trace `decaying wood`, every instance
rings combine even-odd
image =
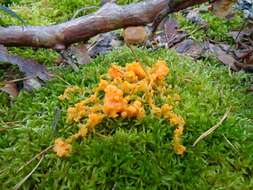
[[[24,27],[20,26],[0,27],[0,44],[7,46],[20,46],[52,48],[58,50],[62,50],[71,44],[76,42],[85,41],[98,34],[125,27],[143,25],[153,22],[158,14],[169,8],[170,12],[175,12],[194,5],[203,3],[209,0],[147,0],[142,2],[125,6],[121,6],[111,3],[107,3],[96,12],[92,14],[85,16],[60,24],[48,26],[28,26]]]

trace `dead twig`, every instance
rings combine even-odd
[[[40,165],[44,158],[44,157],[43,155],[37,164],[29,174],[25,177],[17,184],[15,186],[13,189],[16,190],[18,190],[24,183],[34,172],[38,167]]]
[[[43,150],[39,153],[36,155],[22,166],[17,170],[17,174],[18,173],[33,161],[42,155],[43,155],[49,151],[49,150],[53,148],[54,145],[52,145]]]
[[[209,129],[197,138],[198,139],[194,142],[193,147],[195,147],[198,142],[206,137],[212,133],[225,121],[229,114],[231,110],[231,106],[225,113],[219,122],[215,125]]]
[[[13,83],[26,80],[29,79],[37,77],[35,76],[29,76],[21,78],[8,81],[4,81],[4,83]]]

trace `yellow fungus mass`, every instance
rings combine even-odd
[[[112,65],[112,66],[109,70],[108,72],[109,76],[116,79],[120,79],[122,77],[122,73],[121,69],[117,66],[116,65]]]
[[[78,103],[74,105],[76,106],[68,108],[67,113],[68,113],[67,116],[67,121],[71,123],[71,122],[75,121],[73,122],[79,122],[86,114],[85,105],[85,101],[81,101]]]
[[[181,137],[183,134],[183,129],[184,129],[182,125],[181,125],[177,127],[174,132],[173,142],[174,150],[175,150],[177,154],[183,154],[186,150],[186,149],[181,143]]]
[[[148,109],[157,117],[164,117],[169,123],[175,127],[173,138],[173,147],[176,153],[182,155],[186,150],[181,141],[181,137],[183,133],[185,122],[181,116],[173,112],[173,108],[180,101],[180,97],[178,94],[174,93],[170,86],[165,82],[165,78],[169,73],[169,68],[164,60],[159,60],[151,67],[144,67],[138,62],[129,63],[124,67],[113,65],[109,68],[106,79],[101,77],[100,81],[97,86],[90,91],[92,92],[90,96],[78,102],[74,106],[67,108],[67,123],[79,123],[80,125],[79,131],[69,137],[65,140],[56,138],[54,150],[60,157],[68,155],[71,149],[71,144],[74,140],[85,137],[92,131],[94,131],[96,126],[108,118],[118,119],[119,117],[124,118],[141,119],[145,117],[146,113],[150,113]],[[63,95],[59,96],[60,100],[70,99],[69,93],[81,92],[80,87],[70,87],[65,90]],[[163,104],[157,105],[155,99],[160,97],[167,101],[163,102]],[[171,100],[174,100],[175,104],[171,106]]]
[[[147,75],[146,74],[144,70],[140,64],[139,62],[135,62],[131,64],[127,64],[126,67],[126,71],[128,72],[132,72],[139,78],[143,78]]]
[[[167,66],[166,62],[162,60],[158,60],[156,64],[155,63],[151,70],[151,77],[150,75],[151,81],[151,85],[154,85],[152,84],[158,81],[163,81],[166,76],[167,76],[169,72],[169,68]]]
[[[98,89],[96,89],[100,91],[101,89],[103,92],[108,85],[108,82],[105,80],[101,79],[99,85],[98,84]]]
[[[122,112],[127,105],[128,103],[126,99],[124,99],[123,95],[123,91],[116,87],[117,86],[112,85],[108,85],[106,89],[105,90],[104,107],[103,111],[104,111],[105,115],[106,114],[110,117],[117,117],[118,115],[118,113]]]
[[[57,98],[62,101],[63,101],[67,99],[68,101],[70,98],[70,94],[77,93],[82,93],[83,91],[80,87],[76,86],[71,86],[67,88],[66,88],[63,95],[61,95]]]
[[[102,121],[104,117],[104,116],[105,115],[101,114],[92,113],[88,115],[88,121],[86,125],[88,129],[92,129],[97,125],[102,122]]]
[[[71,145],[67,143],[67,142],[60,138],[59,138],[55,140],[55,143],[53,149],[59,157],[64,157],[69,155],[71,151]]]

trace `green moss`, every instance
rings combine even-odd
[[[183,30],[185,30],[190,34],[193,39],[200,41],[202,41],[206,39],[211,39],[218,42],[223,42],[231,44],[233,41],[232,37],[229,34],[230,31],[238,29],[241,27],[244,21],[241,15],[238,14],[234,16],[231,20],[226,19],[222,19],[214,15],[210,12],[205,12],[207,13],[201,13],[200,15],[203,19],[205,21],[209,24],[207,29],[200,28],[201,26],[192,23],[188,21],[183,17],[181,13],[177,13],[176,16]]]
[[[119,189],[235,189],[252,189],[252,165],[253,159],[251,152],[253,147],[252,138],[252,119],[253,111],[251,106],[253,102],[252,95],[245,93],[246,88],[250,85],[249,76],[243,73],[234,73],[230,76],[226,67],[216,65],[209,62],[194,62],[171,51],[163,50],[153,53],[137,50],[137,54],[143,63],[150,65],[159,58],[165,59],[171,70],[171,74],[167,80],[181,95],[182,100],[176,112],[181,114],[185,119],[187,124],[184,139],[187,150],[186,155],[182,157],[175,155],[171,145],[173,129],[167,125],[164,120],[158,120],[150,116],[141,121],[112,120],[99,125],[100,129],[106,128],[114,133],[105,137],[94,134],[83,140],[74,144],[74,152],[69,158],[61,159],[51,152],[46,155],[45,159],[36,171],[22,187],[24,189],[34,188],[39,189],[111,189],[115,186]],[[51,144],[55,138],[55,133],[51,126],[54,119],[54,111],[57,107],[62,110],[62,115],[56,129],[56,136],[66,137],[72,132],[77,130],[77,126],[67,125],[65,121],[67,104],[59,102],[57,98],[68,85],[57,77],[44,87],[32,93],[23,92],[14,101],[11,107],[1,101],[0,108],[1,120],[4,127],[8,127],[4,123],[12,121],[12,127],[20,127],[16,129],[10,129],[0,135],[0,171],[6,170],[0,173],[1,189],[7,189],[12,187],[28,173],[36,164],[37,160],[17,174],[17,169],[33,156]],[[64,80],[73,85],[83,86],[89,89],[96,85],[100,74],[103,74],[112,63],[123,65],[134,60],[128,49],[122,49],[97,58],[89,65],[82,67],[80,73],[74,73],[69,69],[55,70]],[[202,133],[218,122],[228,107],[232,107],[231,114],[221,127],[194,148],[191,146],[197,137]],[[238,152],[228,143],[224,136],[237,148]]]
[[[206,13],[202,15],[202,17],[205,21],[206,20],[209,25],[209,27],[207,31],[207,36],[212,39],[218,41],[227,42],[232,43],[233,41],[231,37],[230,35],[229,37],[229,32],[233,30],[239,29],[243,23],[244,22],[243,17],[237,14],[230,20],[219,18],[214,15],[211,13]]]
[[[42,64],[46,65],[50,67],[54,66],[54,62],[57,58],[60,55],[54,51],[50,49],[42,49],[24,48],[9,48],[9,50],[12,54],[17,55],[18,55],[24,58],[31,59],[35,60]]]

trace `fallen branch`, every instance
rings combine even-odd
[[[198,137],[196,141],[194,142],[193,147],[196,146],[197,143],[201,140],[205,138],[212,133],[225,121],[229,114],[231,110],[231,106],[226,112],[219,122],[208,130]]]
[[[23,46],[36,47],[53,48],[57,50],[62,50],[67,48],[70,44],[82,41],[85,41],[98,34],[125,27],[143,25],[154,22],[154,20],[159,14],[165,10],[169,10],[170,13],[178,11],[197,4],[208,2],[208,0],[147,0],[142,2],[125,6],[121,6],[111,3],[107,3],[96,12],[92,14],[85,16],[60,24],[48,26],[27,26],[24,28],[21,26],[0,27],[0,44],[7,46]]]

